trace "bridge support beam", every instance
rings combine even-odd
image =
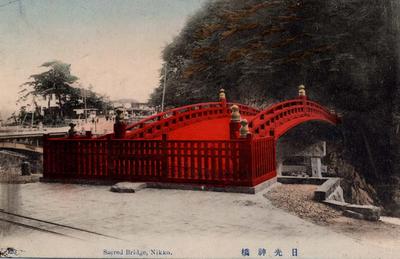
[[[276,163],[276,171],[278,176],[282,176],[282,171],[283,161],[281,160],[277,160]]]

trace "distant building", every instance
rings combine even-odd
[[[141,102],[139,102],[133,99],[119,99],[121,100],[117,100],[111,101],[112,105],[114,109],[121,108],[123,109],[126,117],[129,118],[133,118],[150,116],[156,112],[156,110],[147,103]]]
[[[59,107],[57,99],[55,95],[56,94],[50,94],[44,97],[40,96],[37,96],[33,99],[28,100],[23,103],[21,103],[21,105],[26,107],[26,111],[30,113],[30,112],[37,111],[43,116],[49,114],[58,114],[59,112]]]
[[[117,100],[111,101],[111,103],[114,109],[118,108],[129,109],[132,107],[132,103],[137,103],[137,101],[133,99],[121,99]]]
[[[131,104],[131,108],[127,111],[131,113],[130,114],[138,116],[148,116],[153,114],[156,112],[154,107],[149,106],[149,104],[147,103],[141,103],[137,102],[139,103],[133,103]]]
[[[98,114],[99,113],[97,108],[87,108],[86,110],[86,114],[87,118],[92,118],[97,116]],[[73,111],[75,112],[76,118],[82,119],[85,118],[85,110],[84,108],[80,108],[78,109],[74,109]]]

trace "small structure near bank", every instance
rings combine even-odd
[[[279,142],[279,147],[277,151],[277,174],[285,176],[314,177],[321,178],[323,173],[327,172],[327,167],[323,165],[321,161],[326,155],[326,141],[320,141],[315,143],[306,145],[303,144],[298,146],[293,145],[293,143],[283,142]]]

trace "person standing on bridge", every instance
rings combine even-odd
[[[75,128],[76,124],[72,123],[69,124],[70,128],[68,131],[68,137],[74,137],[76,135],[76,131]]]

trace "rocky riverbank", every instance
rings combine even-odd
[[[314,185],[280,184],[275,184],[277,185],[263,195],[275,206],[301,218],[319,225],[327,226],[336,231],[357,239],[370,239],[372,240],[380,238],[384,240],[388,239],[388,242],[393,242],[399,239],[400,235],[400,225],[388,223],[388,221],[369,222],[371,221],[360,220],[344,217],[341,212],[324,204],[313,201],[314,190],[318,187]]]

